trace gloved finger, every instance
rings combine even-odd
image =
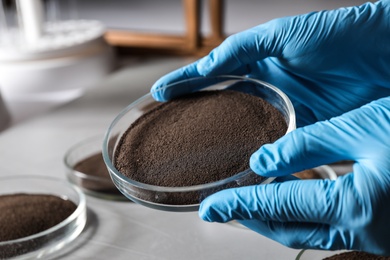
[[[160,78],[155,82],[151,88],[150,92],[151,92],[153,97],[158,101],[163,102],[173,98],[174,96],[178,96],[183,94],[190,93],[196,90],[201,89],[197,87],[193,89],[190,88],[177,90],[172,88],[169,92],[163,91],[166,86],[176,82],[192,78],[204,76],[204,75],[199,73],[197,65],[200,60],[198,60],[186,66],[182,67],[167,74]],[[245,69],[237,69],[237,71],[230,71],[228,75],[240,76],[244,75],[247,70]]]
[[[387,142],[377,140],[388,140],[388,132],[382,130],[388,128],[388,120],[379,120],[382,118],[388,119],[389,109],[389,98],[382,98],[337,117],[333,118],[328,121],[322,121],[305,127],[299,128],[285,135],[272,144],[268,144],[264,145],[250,157],[250,167],[256,173],[268,177],[275,177],[290,174],[321,165],[328,164],[338,161],[346,160],[357,161],[369,158],[375,160],[378,150],[386,151],[387,147]],[[362,143],[366,144],[363,150],[361,147]]]
[[[265,28],[266,26],[262,25],[233,35],[229,37],[216,48],[211,51],[211,53],[200,60],[197,65],[197,69],[200,74],[207,76],[236,73],[246,74],[250,74],[250,69],[247,65],[253,63],[258,60],[264,59],[269,55],[267,43],[267,37],[268,33]]]
[[[281,176],[293,173],[342,160],[353,160],[353,155],[350,151],[352,146],[347,145],[355,143],[358,137],[352,131],[347,135],[343,134],[350,126],[349,123],[339,119],[334,120],[318,122],[314,124],[297,129],[285,135],[272,144],[265,144],[259,150],[252,154],[250,161],[250,167],[254,172],[263,176],[272,177]],[[343,137],[339,137],[342,132]]]
[[[203,220],[211,222],[227,222],[233,220],[253,220],[266,221],[289,222],[309,222],[314,223],[335,224],[340,221],[340,212],[329,210],[338,208],[338,200],[344,195],[344,201],[356,201],[352,193],[350,195],[347,190],[342,188],[340,178],[335,181],[327,180],[301,180],[250,186],[224,190],[211,195],[202,201],[199,210],[199,215]]]
[[[165,75],[156,81],[151,88],[150,92],[155,100],[158,101],[163,102],[173,98],[174,97],[189,93],[205,87],[206,86],[198,87],[194,86],[194,88],[180,89],[181,90],[172,89],[168,92],[164,91],[165,87],[173,83],[188,79],[197,77],[204,76],[199,73],[197,69],[197,64],[199,61],[193,63],[173,71]],[[248,69],[243,68],[243,69],[239,68],[235,71],[230,71],[227,75],[237,76],[241,76],[245,75]]]
[[[269,221],[247,220],[238,220],[239,223],[248,228],[255,231],[260,234],[291,248],[302,249],[300,248],[311,249],[320,249],[329,250],[346,249],[349,245],[347,236],[336,229],[329,225],[320,223],[298,222],[281,222]]]
[[[166,101],[172,98],[170,95],[174,95],[175,89],[171,88],[167,88],[167,85],[194,77],[198,77],[200,76],[197,71],[196,66],[197,62],[193,63],[173,71],[167,74],[156,81],[151,88],[150,92],[155,100],[162,102]],[[182,92],[185,90],[177,90],[177,92]],[[191,91],[191,88],[186,91]]]
[[[236,34],[229,37],[216,48],[211,51],[210,54],[201,59],[197,64],[197,69],[200,75],[208,76],[224,74],[250,74],[251,70],[250,64],[252,64],[267,57],[277,57],[281,56],[286,39],[288,39],[285,32],[289,32],[290,23],[288,18],[279,18]]]
[[[368,14],[375,13],[375,10],[368,11],[367,5],[360,8],[347,8],[328,11],[314,12],[296,16],[286,17],[275,19],[268,22],[231,36],[204,58],[197,65],[197,69],[200,74],[205,76],[209,76],[221,74],[228,74],[239,69],[243,69],[248,65],[268,57],[276,57],[293,63],[299,59],[302,66],[304,62],[309,62],[305,65],[311,66],[312,59],[303,60],[298,58],[306,53],[314,53],[320,51],[328,45],[319,44],[333,39],[334,34],[338,31],[342,31],[345,37],[338,37],[335,39],[345,39],[349,33],[356,38],[352,30],[337,30],[333,24],[337,24],[337,27],[346,28],[355,22],[359,16],[364,17]],[[247,69],[243,74],[250,74],[250,66]],[[333,64],[337,65],[337,59],[333,59]],[[340,43],[335,40],[333,43]],[[343,20],[343,24],[338,22]]]
[[[167,91],[163,89],[167,87],[166,86],[172,83],[176,82],[195,77],[201,76],[197,70],[197,61],[193,63],[173,71],[167,74],[156,81],[152,86],[150,91],[154,99],[161,102],[166,101],[172,98],[168,95],[172,94],[173,95],[175,91],[171,89]],[[185,90],[177,90],[180,92]],[[190,88],[188,91],[192,91]]]
[[[231,75],[241,76],[250,74],[254,70],[259,71],[257,61],[264,59],[272,53],[273,55],[278,52],[276,46],[270,43],[276,40],[269,37],[275,37],[275,30],[282,30],[275,24],[284,23],[282,18],[274,22],[270,22],[229,37],[219,46],[213,50],[210,54],[195,62],[174,71],[164,76],[155,82],[151,89],[152,95],[157,101],[166,101],[174,97],[191,92],[200,88],[192,89],[187,88],[177,89],[172,88],[171,91],[164,91],[163,88],[168,85],[175,82],[195,77],[204,76]],[[264,49],[272,49],[272,52]],[[213,74],[208,72],[213,70]],[[272,28],[269,33],[269,28]]]

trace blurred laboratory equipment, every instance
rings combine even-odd
[[[0,93],[0,132],[7,128],[9,125],[11,119],[10,116],[8,109],[2,97],[1,92]]]
[[[39,103],[49,106],[70,101],[82,95],[85,90],[93,86],[112,71],[114,62],[114,55],[111,48],[104,39],[105,27],[100,21],[77,19],[77,0],[0,0],[0,84],[3,97],[8,104],[11,113],[16,110],[34,107]]]

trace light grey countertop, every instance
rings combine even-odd
[[[196,212],[184,213],[174,213],[150,209],[131,202],[109,201],[87,196],[88,222],[85,230],[63,253],[60,259],[171,259],[295,259],[300,250],[290,249],[252,231],[229,224],[208,223],[201,220]],[[89,137],[104,134],[114,117],[129,104],[148,92],[154,81],[166,73],[191,61],[185,58],[160,58],[136,59],[115,72],[76,100],[17,123],[0,133],[0,176],[25,174],[55,176],[66,180],[63,158],[66,151],[74,144]]]

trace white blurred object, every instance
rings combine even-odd
[[[105,41],[103,37],[103,28],[101,24],[95,21],[67,21],[60,24],[57,23],[53,30],[54,32],[43,37],[39,40],[40,44],[25,46],[8,46],[0,48],[0,82],[2,86],[2,93],[6,99],[45,99],[49,94],[62,93],[80,93],[97,82],[111,71],[113,66],[113,56],[111,48]]]
[[[1,92],[0,94],[0,132],[8,127],[11,120],[11,118],[8,110],[2,97]]]
[[[41,24],[42,33],[39,32],[39,22],[44,19],[40,14],[32,15],[27,15],[35,10],[38,14],[40,9],[38,0],[18,0],[16,13],[18,24],[12,26],[5,18],[1,24],[0,39],[0,84],[3,97],[7,104],[12,116],[16,111],[20,114],[21,110],[26,110],[24,117],[27,117],[30,108],[42,104],[49,107],[72,100],[82,95],[85,90],[94,86],[112,71],[114,66],[114,56],[112,48],[107,44],[104,38],[105,28],[101,22],[93,20],[55,20]],[[23,25],[23,19],[26,23],[33,20],[36,25],[29,27]],[[5,13],[3,8],[1,12]]]
[[[43,25],[44,23],[43,12],[44,14],[42,0],[18,0],[17,2],[19,9],[20,14],[20,18],[21,27],[23,27],[24,34],[25,38],[28,42],[33,42],[39,39],[43,33]]]

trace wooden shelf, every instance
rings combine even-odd
[[[110,45],[120,47],[139,49],[152,49],[162,53],[181,54],[204,55],[223,41],[225,37],[223,31],[223,13],[224,5],[223,0],[208,0],[208,4],[210,16],[211,34],[207,36],[202,36],[200,32],[201,17],[200,12],[200,0],[183,0],[183,5],[185,20],[186,32],[182,35],[171,35],[159,33],[149,33],[135,32],[124,30],[108,30],[105,35],[105,38]]]

